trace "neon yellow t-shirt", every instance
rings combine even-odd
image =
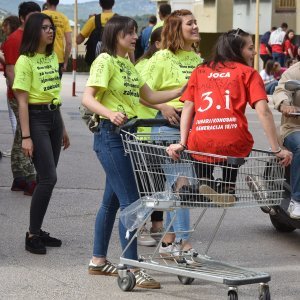
[[[159,21],[161,22],[157,22],[157,24],[152,27],[152,29],[151,34],[153,32],[158,28],[163,27],[164,23],[164,21]],[[150,33],[149,42],[151,39],[151,35]]]
[[[143,78],[149,86],[151,88],[156,91],[171,90],[184,86],[187,82],[192,72],[198,65],[202,63],[202,58],[193,51],[188,51],[178,50],[175,55],[169,50],[165,49],[157,52],[150,58],[146,66],[146,69]],[[178,109],[183,107],[183,103],[179,101],[179,98],[171,100],[168,104]]]
[[[28,101],[29,104],[42,103],[49,103],[55,98],[61,100],[60,96],[61,86],[61,82],[59,76],[58,68],[59,68],[57,56],[54,52],[49,56],[44,55],[46,54],[36,54],[32,57],[21,55],[18,59],[15,66],[15,76],[13,86],[13,90],[20,90],[28,92],[29,96]]]
[[[43,11],[43,13],[44,13],[51,17],[55,26],[56,30],[55,35],[56,33],[54,45],[54,50],[58,57],[59,64],[64,62],[64,45],[65,45],[64,41],[65,33],[72,32],[72,30],[70,26],[68,18],[63,14],[57,11],[47,10]]]
[[[115,112],[117,111],[125,113],[129,119],[138,115],[136,111],[139,100],[139,89],[145,84],[129,59],[120,57],[114,57],[106,53],[101,53],[95,60],[91,66],[89,80],[88,78],[87,86],[100,88],[96,95],[96,99],[107,108]]]
[[[137,117],[140,119],[153,119],[156,117],[158,110],[151,108],[146,106],[141,103],[140,102],[137,106]],[[144,59],[140,61],[134,66],[139,73],[142,78],[143,78],[147,63],[148,63],[149,59]],[[139,133],[151,133],[151,127],[142,127],[138,128],[138,130]]]
[[[88,38],[92,32],[95,28],[95,16],[92,16],[92,17],[88,19],[86,23],[84,25],[80,33],[83,37]],[[109,13],[105,12],[107,13],[101,13],[101,23],[103,27],[106,25],[106,24],[111,18],[115,13],[111,12]]]

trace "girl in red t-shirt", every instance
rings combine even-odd
[[[286,32],[283,43],[283,47],[285,56],[285,60],[286,59],[290,58],[293,59],[297,57],[297,47],[294,43],[295,34],[293,30],[291,29]]]
[[[282,159],[282,164],[286,165],[290,163],[292,156],[290,152],[280,148],[277,138],[273,116],[267,104],[267,96],[265,92],[264,84],[258,72],[252,68],[254,57],[256,53],[251,36],[240,29],[229,31],[221,35],[218,40],[212,58],[194,70],[189,80],[187,88],[181,98],[184,103],[180,125],[181,138],[179,143],[170,145],[167,149],[168,154],[174,159],[178,159],[181,151],[187,148],[192,151],[197,151],[225,156],[242,157],[247,157],[251,151],[254,142],[251,134],[248,129],[248,124],[245,114],[247,104],[254,108],[265,131],[273,152],[278,157]],[[233,172],[223,172],[223,181],[232,183],[222,188],[222,193],[234,194],[234,190],[237,173],[237,168],[232,168]],[[213,179],[213,168],[201,168],[207,170],[205,173],[197,174],[199,178]],[[207,192],[204,194],[214,194],[210,187],[204,185],[199,188],[201,193],[201,187]],[[208,157],[193,155],[194,160],[208,161]],[[231,195],[226,202],[234,202],[235,198]],[[219,201],[212,195],[210,200],[214,202]]]

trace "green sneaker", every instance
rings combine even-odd
[[[91,259],[89,264],[88,271],[90,275],[95,275],[114,276],[118,276],[118,272],[116,267],[110,262],[107,260],[104,264],[98,265],[94,264],[92,260],[93,259]]]

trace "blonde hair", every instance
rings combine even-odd
[[[177,50],[184,49],[184,45],[185,43],[182,31],[182,19],[181,17],[185,16],[192,15],[191,11],[184,9],[180,9],[182,10],[176,10],[172,13],[165,19],[163,28],[162,33],[162,42],[161,49],[167,49],[174,53],[176,53]]]

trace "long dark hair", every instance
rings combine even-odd
[[[10,30],[11,30],[10,34],[14,32],[14,31],[18,29],[18,28],[21,24],[19,19],[18,16],[12,15],[7,17],[3,20],[2,25],[3,26],[8,25],[10,26]]]
[[[293,32],[294,33],[294,37],[290,40],[292,44],[294,42],[295,38],[295,34],[294,30],[290,29],[286,32],[286,33],[284,37],[283,43],[284,42],[287,40],[289,40],[289,33]]]
[[[23,37],[20,49],[20,54],[23,55],[21,54],[28,56],[34,56],[39,46],[41,35],[43,20],[48,19],[53,27],[54,28],[54,24],[52,20],[48,15],[41,13],[33,13],[28,19],[25,24],[24,33],[23,32]],[[55,30],[53,33],[53,39],[52,43],[47,45],[46,48],[46,56],[50,56],[53,52],[54,43],[55,37]]]
[[[247,64],[242,56],[242,50],[246,43],[245,38],[250,36],[250,34],[240,29],[235,29],[221,35],[218,39],[214,47],[211,58],[206,61],[205,64],[213,69],[220,63],[225,66],[227,62],[238,62],[247,65]]]
[[[152,57],[154,53],[158,51],[159,50],[161,50],[156,47],[156,42],[161,42],[161,37],[162,27],[158,27],[160,28],[155,29],[151,34],[149,46],[148,50],[142,55],[136,63],[136,64],[142,60],[144,59],[148,59]]]
[[[104,28],[102,38],[101,53],[107,53],[112,56],[116,57],[117,47],[117,38],[119,33],[122,33],[124,37],[127,34],[129,34],[135,30],[137,33],[138,27],[136,21],[131,18],[124,16],[114,15],[106,24]]]

